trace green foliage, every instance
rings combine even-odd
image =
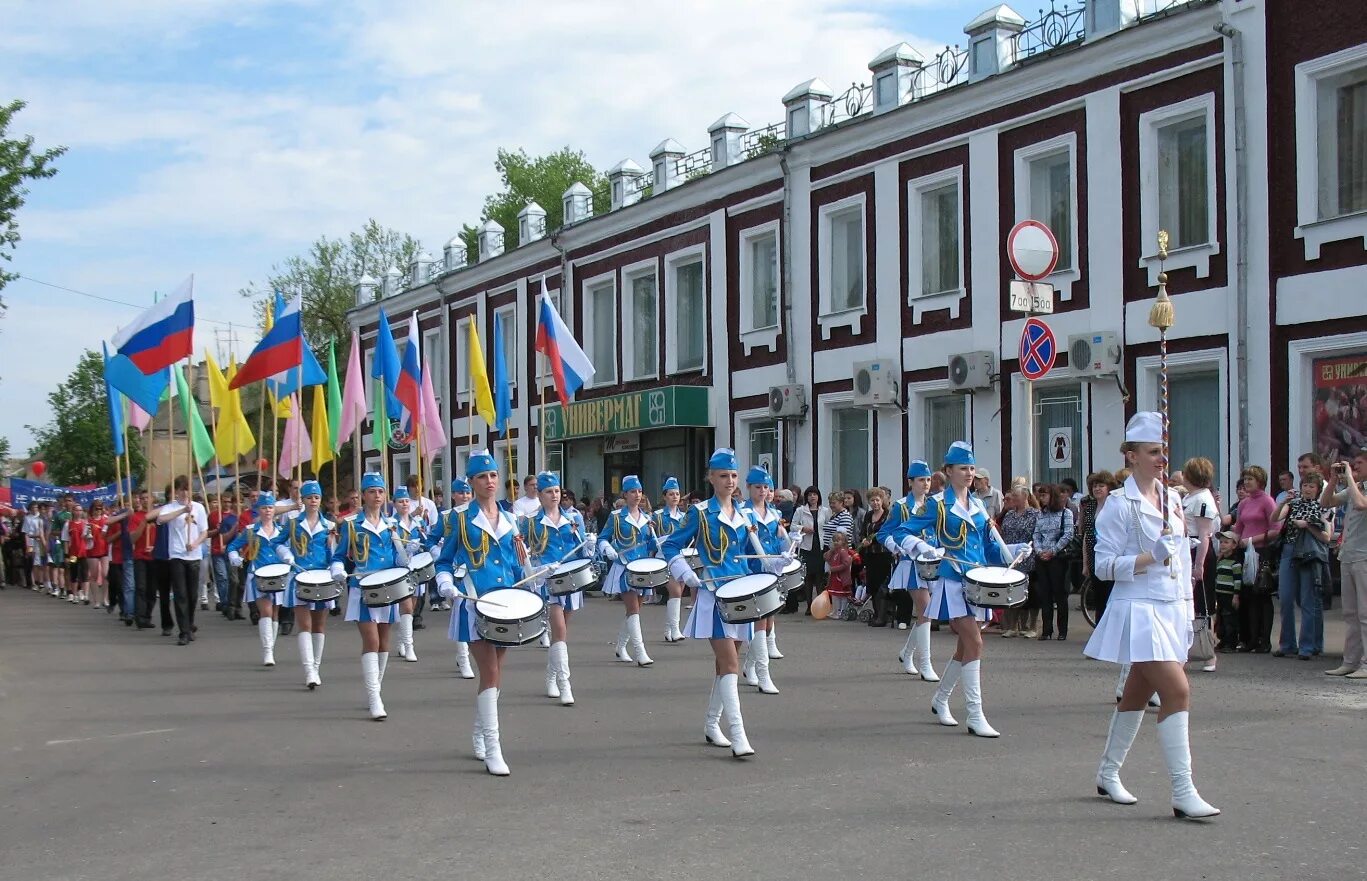
[[[103,377],[103,359],[100,353],[87,349],[67,379],[48,395],[49,423],[42,427],[28,426],[36,439],[30,455],[44,460],[47,466],[47,479],[58,485],[113,482],[115,478],[113,439],[110,434],[108,406]],[[146,463],[136,432],[128,430],[126,442],[134,475],[144,475]]]
[[[747,151],[747,159],[763,155],[779,147],[783,141],[776,132],[766,131],[757,136],[751,146]]]
[[[10,455],[10,444],[8,438],[0,436],[0,463],[3,463],[9,459]]]
[[[66,152],[67,147],[56,147],[35,153],[33,148],[34,140],[32,135],[13,140],[7,136],[9,127],[15,115],[26,106],[24,101],[16,100],[6,105],[0,105],[0,258],[8,262],[13,258],[9,252],[16,249],[20,238],[16,217],[18,211],[24,204],[28,191],[24,181],[52,177],[58,172],[52,162]],[[17,276],[0,269],[0,289]]]
[[[593,168],[582,152],[565,147],[555,152],[533,158],[524,151],[499,149],[495,166],[500,175],[503,187],[502,192],[487,197],[480,219],[481,224],[493,219],[505,229],[505,247],[508,251],[518,246],[518,213],[530,202],[534,201],[546,211],[546,229],[551,232],[564,224],[562,196],[575,182],[581,182],[593,192],[594,213],[606,210],[610,204],[607,178]],[[478,259],[478,227],[467,225],[459,233],[467,248],[467,261],[474,264]]]

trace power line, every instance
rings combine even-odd
[[[17,277],[36,284],[100,301],[141,310],[147,308],[147,304],[136,304],[79,290],[62,285],[41,280],[19,273]],[[249,327],[248,323],[240,321],[232,322],[205,317],[196,310],[196,322],[202,321],[222,325],[226,327]]]

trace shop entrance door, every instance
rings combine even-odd
[[[610,453],[604,455],[604,477],[605,495],[610,502],[620,496],[622,480],[627,476],[633,474],[640,475],[641,467],[641,455],[639,451],[634,452]]]

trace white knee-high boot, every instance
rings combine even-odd
[[[948,702],[958,682],[962,668],[961,662],[957,660],[951,660],[947,666],[932,701],[932,711],[937,717],[940,724],[946,726],[957,726],[958,722],[952,715],[949,708]]]
[[[627,648],[627,644],[630,637],[630,624],[631,616],[624,616],[619,629],[615,646],[616,660],[628,663],[632,663],[633,659]]]
[[[477,699],[476,709],[473,722],[472,735],[472,745],[474,758],[480,761],[484,760],[486,755],[483,722],[480,707],[481,705]]]
[[[458,675],[465,680],[474,679],[475,675],[471,665],[470,659],[469,644],[463,641],[456,641],[456,659],[458,670]]]
[[[755,633],[750,643],[749,657],[753,657],[758,690],[762,693],[769,694],[778,694],[779,690],[773,682],[770,673],[770,663],[767,650],[768,646],[766,633],[761,631]]]
[[[378,721],[385,719],[387,715],[381,698],[379,663],[378,653],[366,652],[361,655],[361,662],[369,712],[372,719]]]
[[[933,668],[931,646],[931,627],[930,622],[924,622],[913,625],[912,632],[914,639],[912,652],[915,665],[923,681],[934,682],[940,681],[940,677]]]
[[[777,626],[777,621],[771,617],[766,640],[769,659],[782,659],[784,656],[778,647],[776,630]]]
[[[743,649],[744,655],[741,668],[741,677],[747,685],[758,686],[759,682],[757,671],[757,657],[758,653],[756,640],[752,639],[745,643]]]
[[[378,652],[378,670],[379,682],[382,684],[385,675],[390,654],[389,652]]]
[[[919,675],[919,670],[915,653],[915,643],[917,631],[914,626],[909,632],[903,648],[898,657],[903,666],[904,673],[911,675]]]
[[[575,703],[570,683],[570,670],[567,644],[563,641],[559,641],[552,644],[550,654],[555,666],[556,682],[560,700],[562,706],[571,706]]]
[[[315,632],[312,635],[313,662],[314,686],[321,686],[321,666],[323,658],[325,641],[325,633]]]
[[[1124,805],[1133,805],[1139,800],[1122,785],[1119,776],[1120,770],[1141,726],[1144,714],[1143,710],[1124,712],[1117,710],[1112,714],[1106,745],[1096,774],[1096,786],[1098,794],[1107,796],[1113,802]]]
[[[549,648],[551,644],[550,637],[550,630],[548,626],[547,628],[543,630],[539,638],[539,646],[545,648]]]
[[[271,619],[263,617],[258,621],[258,628],[263,656],[263,666],[272,667],[276,664],[273,653],[274,643],[274,638]]]
[[[316,688],[312,633],[305,631],[300,631],[296,634],[300,658],[305,674],[305,685],[310,689]]]
[[[272,650],[279,636],[280,626],[278,620],[272,619],[271,646],[272,644]]]
[[[1159,740],[1172,783],[1172,806],[1175,817],[1186,819],[1199,819],[1220,815],[1220,810],[1204,801],[1196,790],[1192,778],[1192,765],[1189,738],[1189,712],[1181,711],[1172,714],[1157,724]]]
[[[719,686],[722,696],[722,703],[728,723],[731,748],[734,757],[741,758],[755,754],[754,750],[748,742],[741,713],[738,689],[738,676],[734,674],[726,674],[720,677]]]
[[[671,643],[681,641],[683,637],[680,628],[680,612],[682,604],[681,598],[671,596],[666,602],[666,628],[665,641]]]
[[[545,680],[546,696],[549,698],[560,698],[560,693],[557,681],[557,671],[556,660],[557,656],[552,645],[552,650],[548,653],[545,671]]]
[[[969,732],[976,736],[992,738],[1001,736],[987,721],[983,712],[981,685],[981,660],[975,660],[962,664],[961,671],[967,714],[966,725]]]
[[[414,616],[410,614],[401,614],[399,624],[399,654],[405,661],[414,662],[418,661],[413,640],[413,622]]]
[[[632,658],[639,666],[644,667],[651,665],[653,661],[646,652],[640,624],[640,617],[638,613],[627,618],[630,645]]]
[[[720,725],[723,709],[723,698],[720,683],[721,677],[715,676],[713,681],[704,728],[705,741],[709,744],[720,747],[731,747],[731,742],[724,734]]]
[[[479,715],[482,722],[484,738],[484,760],[489,773],[496,776],[509,776],[510,770],[502,756],[500,739],[498,705],[499,688],[488,688],[478,694]]]

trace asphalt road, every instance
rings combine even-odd
[[[1000,879],[1340,879],[1367,876],[1361,805],[1367,777],[1367,685],[1323,677],[1336,658],[1308,663],[1251,655],[1223,656],[1218,674],[1194,674],[1193,736],[1197,785],[1224,816],[1203,824],[1176,821],[1150,716],[1122,776],[1141,804],[1119,807],[1095,797],[1092,781],[1112,705],[1114,668],[1081,658],[1083,623],[1066,644],[989,638],[984,680],[987,715],[1004,736],[991,742],[936,725],[928,709],[933,686],[902,675],[894,657],[906,634],[854,624],[781,617],[776,697],[743,689],[742,702],[756,757],[742,762],[702,743],[701,724],[712,673],[706,644],[662,645],[660,607],[644,613],[653,668],[628,667],[611,659],[622,606],[595,598],[575,620],[570,646],[577,706],[567,709],[542,696],[544,649],[512,650],[500,710],[510,778],[493,778],[469,755],[474,683],[457,679],[441,613],[418,636],[420,663],[391,662],[384,686],[389,721],[374,723],[365,715],[354,627],[333,618],[319,691],[305,691],[292,637],[280,640],[277,668],[261,668],[255,629],[205,612],[198,641],[181,649],[157,630],[130,631],[101,612],[10,588],[0,600],[0,879],[386,879],[482,878],[495,879],[831,878]],[[948,632],[933,637],[939,667],[952,649]],[[1342,645],[1336,610],[1328,630],[1331,651]]]

